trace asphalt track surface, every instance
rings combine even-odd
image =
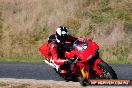
[[[59,76],[51,67],[44,63],[38,63],[40,62],[35,63],[21,62],[0,62],[0,78],[9,78],[24,79],[29,79],[44,80],[48,80],[63,81],[63,79],[59,77]],[[115,65],[110,65],[115,71],[117,73],[118,79],[125,79],[132,80],[132,64],[126,65],[117,65],[113,64]]]

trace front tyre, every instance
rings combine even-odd
[[[90,81],[86,78],[82,78],[80,81],[80,83],[82,86],[86,86],[90,85]]]
[[[117,75],[114,70],[113,70],[111,66],[110,66],[106,63],[102,61],[98,64],[98,68],[104,73],[101,75],[100,74],[100,78],[103,79],[117,79]]]

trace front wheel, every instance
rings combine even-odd
[[[90,85],[90,81],[88,79],[84,78],[83,77],[80,81],[80,83],[82,86],[86,86]]]
[[[113,70],[111,66],[110,66],[106,63],[102,61],[98,64],[98,68],[104,73],[100,75],[100,78],[103,79],[117,79],[117,75],[114,70]]]

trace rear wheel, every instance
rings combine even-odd
[[[110,66],[106,63],[102,61],[102,63],[101,61],[98,65],[98,68],[104,73],[101,75],[100,76],[101,79],[117,79],[117,75],[114,70],[113,70],[111,66]]]

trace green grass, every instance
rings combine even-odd
[[[43,62],[41,61],[45,58],[43,57],[0,57],[0,61],[3,62],[7,62],[5,61],[10,62]]]
[[[2,57],[4,58],[0,58],[0,61],[3,62],[42,62],[44,59],[44,57]],[[124,57],[112,58],[107,59],[104,57],[101,58],[107,63],[112,64],[132,64],[132,61],[127,59],[127,58]],[[1,85],[1,84],[0,83],[0,85]]]
[[[120,56],[119,58],[119,56],[115,57],[107,58],[104,56],[102,57],[101,57],[106,63],[111,64],[132,64],[132,60],[130,60],[125,57]]]
[[[127,58],[120,58],[116,59],[111,59],[107,60],[109,59],[105,60],[106,63],[111,64],[132,64],[132,61],[130,60],[125,59]]]

